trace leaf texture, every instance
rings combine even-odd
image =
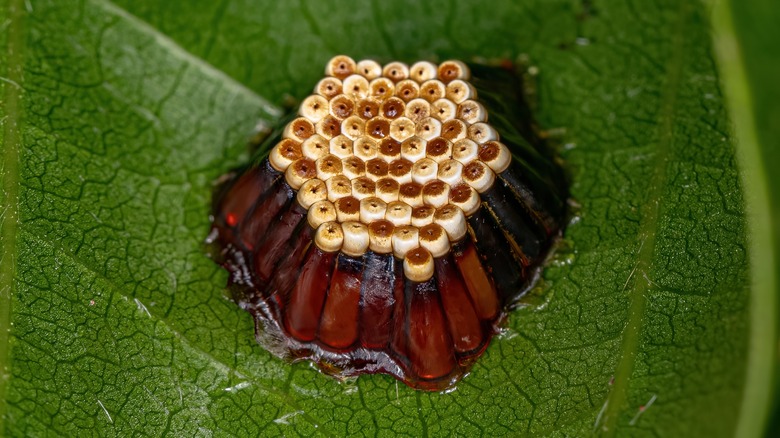
[[[505,1],[387,2],[109,1],[11,0],[3,5],[0,60],[3,123],[0,307],[10,318],[0,320],[0,368],[0,424],[5,435],[191,435],[458,436],[629,434],[635,436],[731,435],[738,421],[749,335],[747,241],[742,196],[727,119],[709,40],[707,11],[697,3],[666,1]],[[576,215],[565,236],[565,247],[544,273],[543,281],[510,317],[506,334],[497,340],[453,393],[416,393],[386,376],[368,376],[341,384],[304,364],[288,365],[255,344],[251,317],[227,298],[225,273],[208,259],[204,245],[213,180],[247,159],[246,144],[254,129],[275,122],[288,100],[308,95],[328,58],[339,53],[380,59],[524,59],[537,70],[535,93],[539,125],[561,135],[561,153],[571,174]]]

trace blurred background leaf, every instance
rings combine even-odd
[[[695,2],[558,0],[394,2],[106,1],[9,0],[0,4],[0,46],[2,209],[0,216],[0,420],[5,435],[376,435],[535,435],[730,436],[745,424],[762,426],[765,403],[742,399],[768,382],[747,374],[761,358],[772,358],[772,345],[756,334],[767,323],[752,310],[768,306],[774,319],[773,297],[752,289],[748,258],[767,236],[756,236],[744,211],[743,191],[711,42],[709,6]],[[572,195],[581,206],[565,237],[569,250],[554,261],[524,307],[512,313],[506,335],[496,340],[454,393],[416,393],[386,376],[367,376],[345,384],[321,375],[306,364],[287,365],[255,345],[251,318],[228,299],[224,289],[226,275],[206,257],[202,241],[207,232],[212,181],[247,158],[245,144],[255,128],[278,120],[284,105],[309,93],[328,58],[338,53],[388,60],[472,58],[523,60],[537,68],[538,124],[564,134],[558,145],[572,175]]]
[[[752,281],[753,296],[751,312],[758,323],[752,327],[751,344],[751,358],[742,409],[771,413],[767,436],[780,436],[780,393],[778,389],[780,370],[780,355],[777,316],[780,303],[777,299],[780,269],[780,175],[775,169],[780,162],[780,85],[777,79],[780,75],[780,49],[777,44],[780,34],[780,10],[774,2],[763,0],[719,1],[715,3],[713,24],[715,43],[729,103],[729,111],[735,125],[741,172],[746,194],[747,216],[750,229]],[[743,436],[752,436],[762,431],[764,425],[760,420],[753,423],[744,420],[737,431]]]

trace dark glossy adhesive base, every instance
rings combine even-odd
[[[494,185],[481,195],[482,205],[469,219],[467,237],[453,245],[449,253],[435,260],[434,278],[418,284],[405,278],[401,261],[390,254],[367,253],[359,257],[321,251],[313,242],[314,233],[285,178],[264,160],[248,169],[223,187],[214,204],[213,238],[219,261],[230,273],[230,280],[238,302],[255,317],[257,341],[276,355],[293,360],[312,360],[325,373],[345,377],[366,373],[388,373],[415,389],[445,390],[463,377],[497,332],[509,308],[530,285],[564,223],[566,191],[561,170],[536,139],[528,139],[523,125],[510,123],[513,117],[523,117],[518,82],[510,73],[489,68],[491,82],[474,80],[491,118],[514,157],[510,167],[498,176]],[[496,101],[505,107],[495,110]],[[482,71],[474,68],[475,77]]]

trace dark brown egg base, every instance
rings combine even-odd
[[[505,317],[507,308],[527,286],[558,232],[558,228],[546,229],[543,221],[524,206],[523,200],[500,175],[494,187],[484,194],[481,208],[468,219],[469,233],[445,256],[435,259],[435,274],[431,280],[420,283],[405,279],[401,261],[390,254],[367,253],[360,257],[324,252],[313,243],[314,232],[283,175],[272,168],[266,160],[238,177],[225,188],[216,207],[212,236],[219,250],[218,260],[230,273],[230,282],[240,305],[255,317],[257,341],[277,356],[294,360],[310,360],[318,364],[322,371],[338,377],[347,377],[367,373],[387,373],[416,389],[442,390],[450,387],[468,372],[474,360],[484,351]]]

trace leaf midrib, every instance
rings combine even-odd
[[[653,286],[649,276],[655,254],[656,238],[662,207],[662,197],[667,175],[671,145],[674,139],[673,124],[675,105],[680,87],[683,65],[684,45],[682,41],[686,19],[691,12],[688,2],[681,2],[672,35],[672,55],[667,65],[666,75],[661,102],[657,150],[652,167],[652,173],[646,198],[641,204],[643,215],[638,234],[639,246],[636,263],[625,283],[624,290],[629,287],[629,297],[628,320],[622,334],[621,353],[614,375],[614,380],[604,404],[604,419],[602,431],[607,436],[615,436],[620,415],[627,407],[629,386],[639,346],[648,294]],[[600,427],[597,419],[596,428]]]
[[[10,375],[9,347],[11,324],[11,309],[15,284],[19,198],[19,149],[21,142],[20,124],[21,120],[21,101],[23,72],[22,68],[23,32],[23,0],[9,0],[7,6],[9,23],[7,28],[6,67],[3,98],[0,104],[0,119],[3,125],[2,141],[3,151],[0,161],[2,204],[0,212],[0,431],[6,431],[5,423],[7,408],[7,392]]]

